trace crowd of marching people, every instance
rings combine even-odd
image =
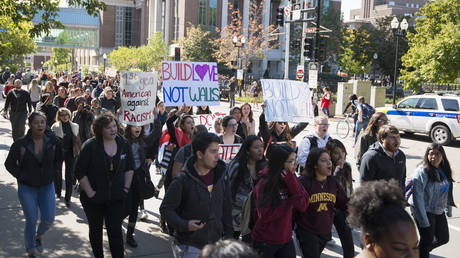
[[[2,93],[6,100],[2,115],[11,121],[13,142],[4,166],[18,180],[18,194],[25,218],[24,238],[27,255],[33,258],[43,252],[42,237],[52,226],[56,212],[56,200],[62,198],[61,191],[65,189],[63,201],[70,209],[72,192],[78,189],[80,201],[88,222],[90,241],[94,257],[103,257],[103,227],[107,233],[112,257],[124,257],[124,243],[134,248],[138,246],[135,236],[137,218],[146,219],[144,200],[157,196],[163,187],[165,194],[159,210],[161,230],[174,238],[174,253],[180,257],[296,257],[296,242],[303,257],[319,257],[332,237],[333,226],[340,239],[344,257],[355,257],[355,242],[362,242],[361,257],[429,257],[430,251],[450,241],[446,217],[454,206],[452,170],[442,145],[430,144],[413,177],[406,176],[406,156],[400,148],[399,129],[389,124],[386,115],[367,107],[363,97],[350,96],[350,104],[356,113],[355,158],[360,177],[361,187],[353,188],[352,165],[346,161],[349,154],[344,144],[330,135],[327,105],[321,106],[325,115],[315,116],[310,132],[297,143],[293,139],[307,127],[308,123],[300,123],[291,127],[287,121],[266,122],[263,105],[257,129],[251,104],[233,106],[225,116],[216,120],[212,130],[195,124],[194,115],[213,113],[208,106],[190,107],[184,105],[168,110],[158,98],[154,112],[154,122],[141,126],[123,125],[119,123],[120,105],[119,77],[82,75],[77,72],[69,74],[57,74],[55,78],[43,73],[23,86],[23,81],[13,75],[8,78]],[[228,163],[219,159],[219,144],[241,144],[238,154]],[[150,177],[150,166],[155,166],[161,173],[161,180],[155,186]],[[353,227],[361,230],[361,239],[353,241]],[[331,100],[331,93],[325,88],[322,103]],[[128,224],[125,238],[121,223],[127,218]],[[37,229],[38,213],[41,221]],[[410,206],[410,215],[404,208]]]

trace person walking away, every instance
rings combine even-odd
[[[15,89],[10,91],[7,96],[5,103],[3,111],[4,118],[8,109],[11,108],[9,115],[12,129],[12,136],[14,141],[20,137],[24,136],[25,130],[25,126],[28,113],[30,114],[32,111],[32,106],[30,96],[28,92],[22,89],[22,80],[16,79],[14,83]]]
[[[422,162],[417,168],[414,175],[411,180],[412,188],[412,193],[409,197],[408,201],[419,231],[420,237],[420,242],[419,249],[421,258],[430,258],[429,253],[434,249],[448,243],[449,239],[449,228],[445,211],[448,210],[448,216],[451,217],[451,206],[456,207],[453,197],[453,181],[451,168],[443,147],[435,143],[431,143],[427,148]]]
[[[230,184],[232,200],[232,219],[234,234],[234,238],[239,240],[240,234],[243,241],[247,243],[251,242],[250,234],[247,232],[241,232],[241,222],[243,215],[243,206],[247,199],[250,198],[249,193],[254,190],[254,188],[258,181],[259,177],[257,173],[265,168],[267,162],[263,155],[263,143],[260,138],[252,134],[245,139],[238,153],[227,167],[227,174]]]
[[[367,127],[364,132],[359,135],[357,143],[355,147],[355,158],[358,170],[359,170],[361,162],[362,157],[367,150],[368,150],[371,145],[377,142],[378,134],[379,129],[384,125],[387,125],[389,121],[385,113],[381,112],[375,112],[372,116]]]
[[[268,160],[268,166],[261,173],[261,177],[254,190],[254,200],[255,204],[254,215],[253,214],[255,223],[251,235],[254,249],[259,252],[261,258],[296,258],[296,253],[292,237],[293,213],[297,211],[302,212],[306,210],[309,204],[308,195],[300,184],[298,183],[294,174],[297,165],[294,151],[291,146],[284,144],[271,146],[271,151]]]
[[[356,123],[358,119],[358,114],[357,110],[358,104],[358,96],[357,98],[356,94],[352,94],[350,95],[349,96],[349,101],[346,106],[343,112],[343,114],[344,116],[348,109],[349,108],[351,107],[351,115],[353,119],[353,136],[354,136],[356,129]]]
[[[353,227],[361,230],[361,240],[363,244],[362,252],[356,258],[373,258],[377,257],[400,258],[415,258],[419,257],[419,241],[414,221],[409,214],[405,211],[406,201],[402,192],[399,183],[393,179],[389,181],[381,180],[363,183],[352,195],[348,205],[349,216],[348,220]]]
[[[346,160],[346,156],[347,154],[346,149],[342,142],[336,139],[332,139],[327,143],[325,148],[328,152],[332,162],[333,166],[333,177],[340,185],[344,190],[348,199],[353,192],[353,186],[352,171],[351,166]],[[346,214],[339,209],[336,209],[334,216],[334,225],[338,233],[343,251],[343,258],[354,258],[354,244],[351,230],[346,219]]]
[[[172,182],[167,191],[160,207],[161,214],[172,228],[174,228],[174,235],[181,253],[181,257],[199,257],[202,248],[207,244],[216,242],[223,237],[230,238],[233,236],[231,213],[231,195],[227,180],[225,180],[225,173],[226,167],[224,162],[219,160],[218,149],[219,139],[215,134],[209,133],[202,133],[195,136],[192,142],[193,157],[187,161],[182,173]]]
[[[329,126],[328,118],[325,116],[317,116],[314,120],[314,132],[310,133],[305,137],[301,141],[298,146],[298,155],[297,159],[299,164],[301,168],[300,171],[302,171],[302,168],[305,167],[305,164],[310,151],[315,148],[324,148],[326,145],[332,138],[328,132]]]
[[[237,82],[236,77],[233,76],[230,80],[229,87],[229,108],[233,108],[235,105],[235,92],[237,88]]]
[[[326,244],[331,238],[331,231],[334,219],[335,210],[339,210],[345,213],[348,200],[347,196],[339,182],[333,177],[332,164],[330,157],[326,149],[314,148],[309,153],[306,164],[299,181],[305,189],[309,198],[309,205],[306,211],[299,214],[296,221],[297,227],[296,232],[304,258],[319,258]]]
[[[38,81],[37,79],[33,79],[30,84],[27,84],[27,89],[29,92],[33,109],[35,111],[37,107],[37,103],[40,101],[41,91],[41,87],[38,86]]]
[[[132,151],[128,141],[118,135],[118,126],[116,118],[111,113],[104,113],[95,119],[92,128],[95,136],[85,142],[75,162],[75,172],[80,185],[80,199],[88,221],[89,231],[89,237],[94,257],[99,258],[104,257],[103,252],[103,223],[104,221],[108,237],[111,255],[115,258],[124,257],[124,249],[122,233],[122,222],[124,215],[124,205],[130,189],[133,174],[134,164]]]
[[[371,106],[369,104],[365,103],[365,98],[361,95],[358,99],[358,104],[357,108],[358,112],[358,119],[356,122],[356,127],[355,125],[356,130],[354,136],[354,145],[355,145],[361,130],[366,128],[372,116],[375,112],[375,109]]]
[[[261,90],[257,82],[258,81],[253,81],[252,84],[252,86],[251,90],[253,94],[253,104],[255,108],[258,108],[258,97]]]
[[[71,115],[70,111],[65,108],[60,108],[57,113],[55,122],[52,126],[51,129],[61,141],[62,150],[65,164],[65,186],[66,190],[65,195],[65,202],[67,207],[70,208],[71,204],[72,187],[75,183],[75,176],[73,172],[74,161],[80,150],[81,146],[81,142],[79,136],[79,125],[70,121]],[[55,183],[55,190],[57,198],[61,198],[62,182],[62,163],[58,170],[54,181]]]
[[[54,186],[53,179],[62,161],[62,155],[61,144],[57,137],[46,126],[46,119],[45,115],[39,112],[32,112],[28,119],[30,129],[25,136],[18,138],[12,145],[5,162],[5,168],[17,179],[18,185],[18,195],[23,211],[25,218],[25,225],[24,232],[25,246],[28,257],[35,257],[43,251],[42,242],[42,237],[47,230],[52,226],[55,216],[56,202],[54,192]],[[40,211],[40,223],[37,230],[38,211]]]
[[[402,190],[405,190],[406,172],[406,156],[399,148],[401,140],[400,139],[399,130],[395,127],[391,125],[383,125],[378,132],[378,142],[377,142],[370,146],[369,150],[363,155],[360,168],[360,174],[361,182],[371,181],[384,179],[385,180],[394,179],[399,182]]]
[[[330,116],[329,109],[330,104],[332,101],[332,96],[331,92],[330,92],[328,87],[324,87],[323,90],[323,94],[321,98],[321,109],[324,115],[325,115],[328,117]]]

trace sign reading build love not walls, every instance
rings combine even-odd
[[[153,111],[156,105],[157,79],[156,73],[146,72],[131,72],[121,71],[120,87],[121,107],[122,109],[121,122],[130,125],[140,126],[154,122],[154,116]]]
[[[163,101],[166,106],[180,106],[185,103],[188,106],[213,106],[220,105],[220,95],[218,83],[218,76],[217,63],[209,62],[190,62],[162,61],[162,68],[163,90]]]

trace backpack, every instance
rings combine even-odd
[[[310,143],[310,151],[315,148],[319,148],[318,147],[317,137],[312,135],[308,136],[305,136],[306,139],[307,137]],[[332,137],[330,135],[327,141],[328,143],[331,139],[332,141]]]
[[[252,232],[253,222],[253,216],[252,212],[254,208],[254,204],[253,191],[250,191],[247,198],[246,199],[243,204],[242,208],[242,212],[240,222],[240,228],[241,236],[244,236],[251,233]]]
[[[413,188],[414,182],[413,184],[413,179],[408,179],[405,184],[405,190],[404,194],[405,196],[405,200],[408,201],[413,192]]]
[[[362,114],[362,118],[363,122],[365,121],[369,121],[372,116],[375,112],[375,109],[373,107],[366,103],[362,103],[364,104],[361,104]]]

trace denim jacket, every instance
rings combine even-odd
[[[412,194],[409,198],[408,203],[410,204],[412,213],[419,226],[423,228],[425,227],[429,227],[430,225],[427,215],[427,213],[433,213],[436,207],[440,194],[440,182],[435,182],[430,180],[427,174],[423,165],[419,165],[416,170],[414,175],[412,179],[413,181],[413,190]],[[450,183],[448,197],[448,206],[455,206],[453,199],[453,186],[451,181]],[[439,180],[439,174],[437,174],[438,178]]]

